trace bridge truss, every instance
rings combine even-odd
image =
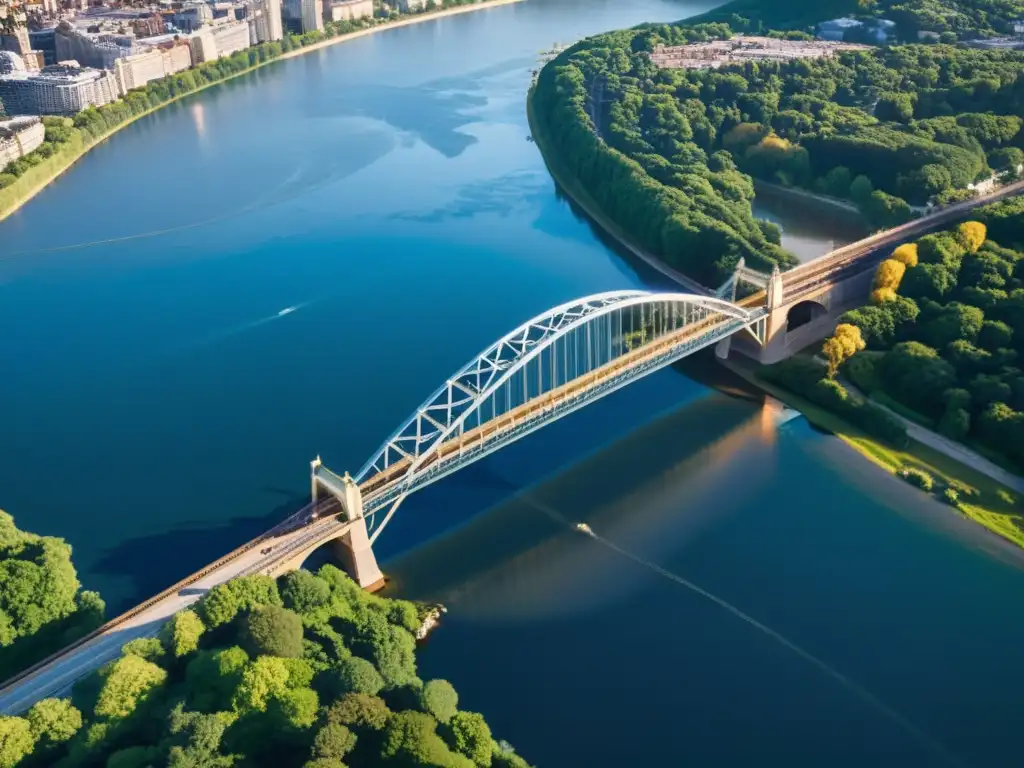
[[[618,291],[598,294],[563,304],[527,321],[486,348],[442,384],[385,441],[356,475],[372,540],[376,540],[407,495],[652,372],[744,329],[760,340],[764,332],[764,310],[745,309],[723,299],[692,294]],[[314,478],[334,494],[341,490],[342,479],[320,466]]]

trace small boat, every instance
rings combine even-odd
[[[295,308],[297,307],[291,306],[286,308],[279,311],[277,316],[284,316],[293,312],[297,309]]]
[[[576,523],[576,529],[589,535],[593,535],[593,532],[589,526],[585,523]]]

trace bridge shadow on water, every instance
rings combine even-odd
[[[387,532],[397,540],[419,539],[419,545],[397,553],[381,565],[391,581],[387,592],[414,599],[451,599],[453,588],[459,592],[488,572],[537,553],[576,548],[579,542],[563,521],[555,520],[541,510],[542,505],[559,510],[569,519],[586,521],[608,509],[611,501],[633,495],[639,487],[655,493],[671,491],[681,483],[695,487],[710,483],[738,452],[773,440],[774,424],[762,421],[758,405],[714,392],[655,415],[634,429],[589,446],[550,471],[524,477],[516,471],[520,462],[490,457],[465,469],[456,478],[427,491],[418,499],[413,498],[392,523],[399,530]],[[476,498],[475,513],[466,515],[467,503],[458,502],[445,509],[447,500]],[[524,446],[526,452],[536,453],[540,450],[536,444]],[[690,480],[669,480],[681,472]]]
[[[108,599],[107,616],[114,616],[160,591],[266,531],[308,503],[309,498],[284,489],[264,487],[263,493],[285,499],[265,515],[240,516],[211,526],[203,526],[201,520],[173,530],[148,535],[122,542],[105,553],[93,569],[96,573],[129,581],[131,585],[115,594],[105,591],[103,596]]]

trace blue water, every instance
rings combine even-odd
[[[383,438],[452,371],[511,327],[548,307],[591,292],[647,285],[650,278],[610,249],[559,197],[528,134],[523,99],[540,50],[593,32],[695,13],[699,2],[532,0],[387,32],[273,65],[141,119],[92,152],[0,228],[0,504],[26,528],[68,538],[84,585],[103,592],[113,612],[160,589],[280,519],[308,495],[308,463],[317,453],[336,471],[355,471]],[[678,371],[666,371],[644,380],[411,498],[377,544],[402,594],[443,597],[452,611],[423,654],[423,674],[451,677],[469,708],[485,711],[499,734],[540,765],[933,765],[933,753],[879,711],[764,634],[660,575],[557,525],[515,495],[538,493],[572,519],[586,518],[612,541],[708,588],[854,680],[972,766],[1013,764],[1024,625],[1012,606],[1023,583],[1018,564],[939,507],[884,477],[797,420],[777,430],[743,426],[758,418],[756,406],[714,394]]]

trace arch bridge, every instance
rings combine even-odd
[[[759,341],[764,338],[766,310],[743,307],[725,298],[684,293],[657,293],[633,290],[601,293],[563,304],[523,323],[475,356],[438,387],[381,445],[354,477],[333,473],[318,459],[312,463],[311,489],[314,502],[327,497],[339,501],[346,522],[364,521],[365,534],[346,526],[356,578],[365,586],[381,579],[370,548],[410,494],[648,374],[743,330]]]

